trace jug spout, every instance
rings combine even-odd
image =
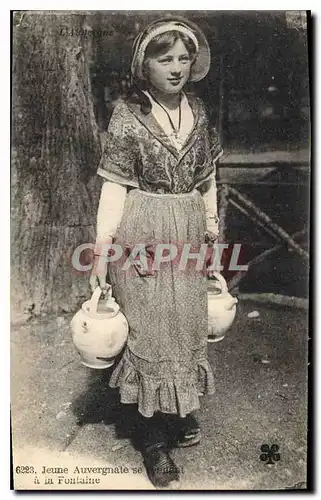
[[[229,297],[231,298],[227,301],[226,306],[226,310],[231,310],[233,307],[238,301],[239,300],[235,297]]]

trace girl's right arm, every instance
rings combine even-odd
[[[132,114],[125,103],[119,103],[116,106],[109,122],[103,153],[97,172],[105,181],[102,188],[97,217],[97,235],[95,257],[90,283],[92,290],[99,284],[104,289],[106,289],[107,264],[105,258],[100,256],[103,250],[104,245],[112,243],[112,239],[116,232],[122,216],[127,190],[127,186],[139,187],[138,180],[135,167],[139,153],[139,147],[134,127]]]
[[[94,259],[92,271],[90,279],[90,284],[92,291],[99,285],[104,292],[107,288],[106,282],[107,268],[106,258],[108,249],[107,245],[111,244],[121,220],[122,217],[127,190],[125,186],[115,183],[109,181],[105,181],[102,187],[97,216],[97,235],[94,255]]]

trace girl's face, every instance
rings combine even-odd
[[[178,39],[173,46],[173,47],[163,54],[148,58],[147,63],[148,77],[150,82],[157,90],[169,94],[174,94],[179,93],[189,78],[191,65],[192,62],[189,53],[182,40]]]

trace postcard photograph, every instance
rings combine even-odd
[[[93,490],[274,491],[309,490],[308,432],[308,379],[310,375],[309,343],[311,338],[309,314],[311,150],[310,87],[311,14],[307,11],[133,10],[28,10],[11,12],[11,331],[10,335],[12,475],[14,490]]]

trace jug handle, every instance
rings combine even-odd
[[[98,302],[100,298],[102,293],[102,290],[99,285],[94,291],[90,300],[90,312],[94,313],[97,312]],[[112,295],[112,288],[110,284],[107,284],[107,287],[106,300],[110,300],[109,299]]]
[[[221,286],[221,293],[223,294],[228,293],[228,290],[226,281],[222,275],[219,272],[215,271],[214,270],[213,275],[219,282]]]

